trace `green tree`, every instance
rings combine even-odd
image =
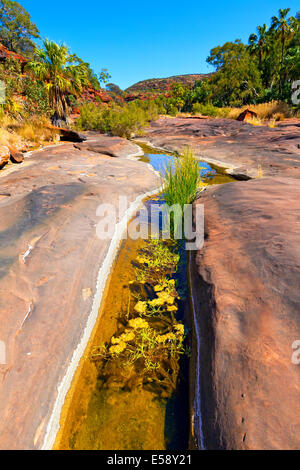
[[[100,73],[99,76],[99,81],[104,83],[104,84],[108,83],[109,79],[110,81],[111,76],[106,68],[103,68]]]
[[[106,85],[106,89],[111,93],[115,95],[122,96],[124,95],[124,91],[117,85],[113,83],[107,83]]]
[[[257,29],[258,34],[251,34],[249,38],[249,48],[250,52],[253,52],[258,54],[259,62],[259,67],[261,68],[262,67],[262,63],[265,56],[265,54],[269,52],[270,44],[270,37],[266,23],[262,26],[258,26]]]
[[[263,89],[260,73],[258,67],[258,61],[254,60],[247,47],[239,39],[234,42],[229,42],[216,48],[212,49],[209,58],[207,59],[208,63],[214,64],[218,71],[211,77],[211,91],[212,103],[216,106],[237,106],[257,101]]]
[[[30,62],[27,67],[38,79],[45,82],[47,87],[50,105],[54,113],[52,120],[58,124],[62,121],[66,121],[69,113],[69,108],[67,98],[68,94],[78,95],[84,85],[88,85],[88,79],[87,70],[85,64],[76,60],[74,55],[70,55],[68,47],[64,45],[60,45],[48,40],[44,40],[44,49],[36,49],[36,55],[38,60]]]
[[[0,0],[0,40],[9,50],[26,56],[31,57],[35,47],[33,40],[35,38],[39,38],[39,31],[36,25],[31,20],[30,14],[18,3],[14,1],[4,0]]]
[[[300,13],[297,13],[296,18],[294,18],[291,24],[294,34],[287,51],[285,59],[285,63],[286,71],[290,80],[296,80],[300,78]]]
[[[281,61],[280,72],[279,91],[280,95],[282,94],[284,75],[284,62],[287,42],[292,38],[294,32],[292,26],[294,18],[287,18],[288,13],[290,12],[290,8],[285,9],[280,9],[278,17],[274,16],[272,19],[271,31],[272,30],[276,31],[280,39],[281,45]]]
[[[171,104],[176,107],[180,112],[184,106],[186,98],[187,90],[188,89],[181,84],[176,82],[172,84],[171,91]]]
[[[93,70],[88,62],[85,62],[79,57],[75,54],[74,53],[71,57],[70,55],[70,60],[74,61],[75,63],[78,62],[82,67],[86,69],[87,76],[88,82],[95,90],[100,90],[100,82],[98,78],[96,73]]]

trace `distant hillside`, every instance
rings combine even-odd
[[[166,78],[148,79],[137,83],[133,85],[126,89],[126,92],[132,93],[136,93],[147,92],[154,90],[159,91],[165,91],[175,82],[181,83],[185,85],[192,85],[196,82],[204,79],[210,76],[212,74],[187,74],[185,75],[181,75],[173,76]]]

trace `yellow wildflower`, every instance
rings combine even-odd
[[[147,307],[147,302],[143,301],[140,301],[135,305],[134,309],[137,313],[144,314],[146,313]]]
[[[169,340],[172,341],[172,340],[176,340],[176,337],[174,333],[168,333],[164,335],[158,335],[156,339],[158,343],[164,343]]]
[[[169,294],[170,293],[164,292],[159,292],[158,295],[159,298],[162,303],[174,304],[174,297]]]
[[[109,351],[111,354],[115,354],[117,355],[123,352],[126,348],[126,344],[125,342],[121,342],[118,344],[110,347]]]
[[[120,342],[120,338],[117,338],[113,336],[111,339],[111,343],[114,344],[118,344]]]
[[[150,327],[149,326],[148,322],[141,318],[137,318],[129,321],[129,326],[134,329],[146,328]]]
[[[126,332],[121,335],[120,340],[123,342],[129,342],[135,339],[135,334],[132,330],[127,332]]]
[[[177,333],[182,336],[184,335],[184,325],[182,324],[176,324],[174,327]]]
[[[138,256],[136,259],[137,262],[141,264],[147,264],[149,263],[149,259],[145,257],[141,256]]]
[[[178,307],[175,305],[169,305],[167,308],[168,311],[170,312],[177,311]]]

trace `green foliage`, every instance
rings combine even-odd
[[[107,83],[106,86],[107,91],[114,95],[114,96],[118,96],[122,97],[124,95],[124,91],[117,85],[113,83]]]
[[[299,77],[300,50],[299,45],[299,17],[286,17],[289,13],[290,9],[279,9],[278,17],[273,16],[270,29],[265,25],[257,27],[257,34],[252,34],[249,39],[249,48],[251,55],[258,57],[258,68],[261,74],[263,85],[266,90],[263,94],[270,99],[281,99],[290,100],[291,92],[291,82]]]
[[[217,117],[218,116],[220,111],[219,108],[217,108],[210,103],[206,104],[198,103],[194,103],[192,107],[192,113],[195,114],[200,114],[213,117]]]
[[[109,74],[107,69],[103,68],[100,73],[99,76],[99,81],[104,83],[104,84],[108,83],[109,79],[110,81],[111,75]]]
[[[88,84],[88,73],[86,65],[75,56],[70,54],[67,46],[63,45],[59,45],[49,40],[44,40],[44,49],[36,49],[37,60],[29,62],[27,67],[37,79],[45,83],[48,91],[49,101],[50,105],[54,112],[57,118],[65,120],[69,112],[69,108],[67,100],[67,95],[71,93],[76,95],[82,90],[82,86]]]
[[[199,166],[192,149],[188,148],[185,151],[182,157],[175,159],[174,165],[170,163],[165,170],[165,175],[162,175],[163,193],[166,204],[170,206],[174,204],[179,204],[183,210],[185,204],[191,203],[195,198],[197,193],[199,181]]]
[[[100,82],[98,78],[96,73],[93,71],[88,62],[85,62],[75,54],[74,53],[71,57],[70,55],[69,61],[73,63],[76,63],[81,66],[84,71],[85,69],[86,77],[86,84],[88,84],[92,86],[95,90],[100,90]]]
[[[222,111],[215,109],[230,106],[240,107],[246,105],[267,102],[275,100],[284,100],[289,103],[291,99],[291,83],[300,77],[300,26],[299,13],[295,17],[288,17],[289,9],[284,9],[279,11],[278,17],[273,17],[269,29],[266,24],[257,27],[257,32],[250,35],[248,45],[243,44],[239,39],[211,49],[207,62],[215,68],[216,72],[208,79],[195,83],[192,88],[185,87],[184,92],[181,85],[171,90],[171,97],[165,100],[165,108],[168,114],[175,115],[177,111],[198,112],[212,116],[221,115]],[[207,110],[199,105],[208,105]]]
[[[76,123],[76,128],[83,130],[95,130],[113,135],[129,138],[134,134],[141,133],[151,120],[155,119],[157,116],[157,107],[154,102],[149,101],[145,102],[141,101],[135,101],[123,106],[114,106],[110,107],[104,106],[98,106],[92,103],[87,103],[82,106],[80,110],[80,116]]]
[[[19,62],[12,60],[7,60],[4,64],[0,64],[0,79],[5,83],[6,89],[6,102],[3,109],[14,116],[18,115],[26,118],[26,117],[34,115],[49,115],[50,109],[47,89],[44,82],[33,80],[28,76],[22,76]]]
[[[0,41],[10,50],[28,57],[32,56],[35,46],[33,39],[35,38],[39,38],[39,31],[36,26],[31,20],[30,14],[17,2],[8,0],[0,0]]]
[[[258,64],[255,59],[251,56],[249,51],[246,46],[239,41],[232,43],[226,43],[223,47],[218,47],[212,50],[208,62],[213,64],[217,67],[217,71],[211,79],[211,96],[213,104],[220,107],[225,106],[238,106],[255,102],[263,90],[262,82],[258,68]]]
[[[23,92],[26,97],[25,104],[24,108],[29,116],[36,115],[49,115],[51,111],[47,89],[45,83],[40,81],[34,81],[30,78],[26,77],[23,82],[24,91]]]
[[[19,63],[11,59],[4,62],[0,64],[0,80],[4,82],[6,87],[6,98],[9,99],[15,94],[20,94],[22,91],[21,68]]]
[[[151,279],[151,282],[157,283],[160,282],[163,277],[165,272],[174,273],[179,261],[179,255],[168,245],[161,243],[161,241],[153,239],[148,242],[144,248],[140,250],[140,254],[137,259],[138,265],[136,272],[136,277],[138,281],[144,283]]]

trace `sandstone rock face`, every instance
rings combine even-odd
[[[13,167],[10,172],[0,174],[0,346],[6,345],[6,364],[0,364],[0,449],[41,449],[59,387],[84,332],[92,309],[99,269],[103,264],[110,245],[110,240],[100,240],[96,233],[96,227],[100,220],[96,213],[99,203],[109,203],[118,208],[119,196],[127,196],[129,205],[139,196],[160,186],[158,179],[145,163],[130,160],[114,158],[92,152],[75,149],[73,144],[64,144],[32,153],[21,166]],[[105,138],[101,135],[101,145],[104,150]],[[98,285],[98,289],[103,288],[104,279]],[[93,135],[94,144],[98,138]],[[129,144],[124,140],[124,147]]]
[[[0,146],[0,168],[6,164],[9,160],[10,156],[10,151],[8,147],[6,146]]]
[[[188,145],[192,145],[196,154],[201,156],[207,161],[230,169],[231,173],[256,178],[260,166],[264,176],[272,176],[283,175],[296,178],[300,178],[300,120],[283,121],[275,128],[270,128],[266,126],[255,126],[242,122],[226,119],[208,119],[204,120],[185,118],[178,118],[172,119],[162,118],[151,124],[150,128],[146,130],[146,137],[140,140],[147,141],[156,146],[171,151],[180,151]]]
[[[293,342],[300,339],[300,197],[300,180],[289,178],[264,178],[257,180],[227,184],[206,190],[197,202],[205,206],[205,247],[193,256],[193,292],[197,324],[200,330],[198,346],[200,350],[200,381],[201,399],[202,427],[205,445],[207,449],[300,449],[300,366],[293,363],[291,354],[295,353],[294,360],[300,357],[292,348]],[[196,421],[195,433],[198,444],[201,437],[200,420]],[[195,415],[199,417],[199,400],[195,399]]]
[[[127,157],[140,155],[142,154],[141,150],[138,146],[127,140],[119,137],[109,137],[104,135],[100,136],[98,135],[96,139],[93,139],[93,132],[89,134],[89,141],[76,145],[76,148],[84,151],[88,151],[108,155],[112,157],[121,158],[127,158]]]

